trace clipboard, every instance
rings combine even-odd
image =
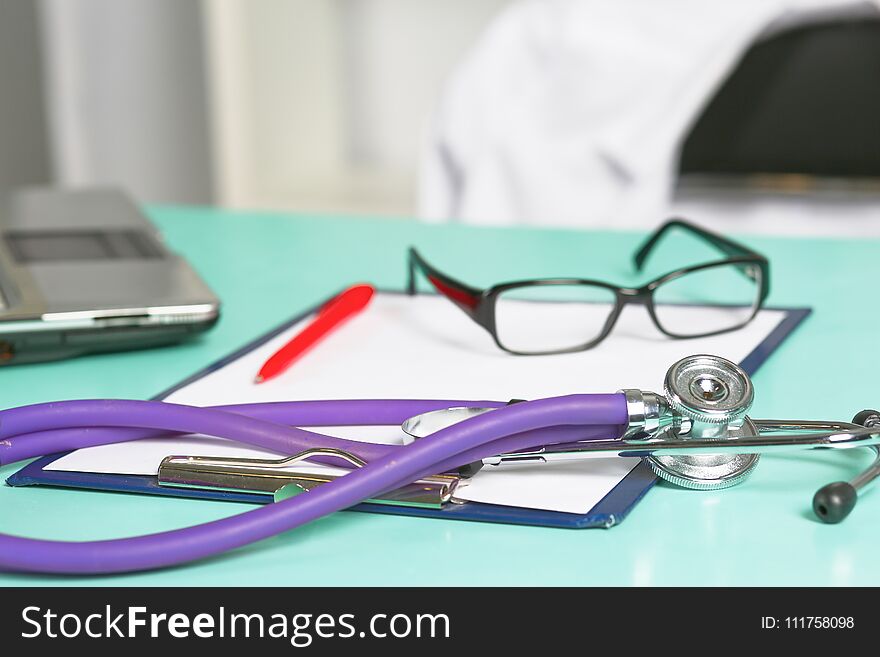
[[[437,509],[362,503],[348,509],[354,511],[432,518],[577,529],[599,527],[608,528],[620,523],[657,481],[648,464],[641,461],[586,513],[571,513],[476,502],[448,503]],[[31,463],[7,479],[7,484],[14,486],[40,485],[67,488],[253,503],[271,503],[272,497],[244,492],[183,488],[160,487],[156,476],[51,470],[44,469],[68,453],[45,456]],[[157,395],[153,399],[162,400],[240,360],[278,337],[314,313],[325,304],[326,300],[297,315]],[[782,312],[782,319],[739,363],[751,376],[812,311],[807,308],[768,308],[764,310]],[[396,291],[383,291],[382,294],[405,295]]]

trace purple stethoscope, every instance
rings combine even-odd
[[[232,517],[182,529],[123,539],[82,542],[47,541],[0,534],[0,571],[91,574],[148,570],[194,561],[253,543],[440,473],[452,472],[463,466],[544,462],[616,455],[645,458],[659,477],[683,487],[706,490],[726,488],[747,479],[762,453],[800,449],[870,447],[879,454],[870,467],[849,482],[832,483],[816,492],[812,506],[821,520],[832,523],[841,521],[854,506],[858,491],[880,474],[880,416],[874,411],[862,411],[852,423],[834,422],[754,420],[746,416],[753,399],[752,381],[740,367],[718,356],[698,355],[679,360],[667,372],[663,394],[628,389],[612,394],[575,394],[518,403],[422,400],[298,401],[203,408],[156,401],[78,400],[31,405],[0,411],[0,465],[62,451],[178,433],[201,434],[224,438],[303,459],[352,468],[349,473],[302,493]],[[418,439],[404,445],[382,445],[331,437],[297,427],[397,425]]]

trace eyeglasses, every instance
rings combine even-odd
[[[655,326],[666,336],[677,339],[710,336],[742,328],[754,318],[769,294],[769,263],[765,257],[738,243],[683,220],[673,219],[660,226],[634,255],[635,268],[640,271],[661,240],[673,229],[682,229],[706,242],[727,257],[672,271],[638,288],[620,287],[601,281],[569,278],[528,280],[504,283],[481,289],[462,283],[432,266],[414,248],[410,248],[408,294],[416,294],[416,273],[421,272],[438,292],[453,302],[478,324],[488,331],[501,349],[517,355],[539,355],[582,351],[594,347],[609,335],[625,305],[644,304]]]

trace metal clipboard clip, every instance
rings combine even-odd
[[[291,471],[291,466],[316,456],[328,456],[342,459],[357,467],[365,466],[365,462],[349,452],[332,448],[315,448],[282,459],[264,459],[185,456],[171,456],[164,458],[159,467],[158,482],[159,486],[209,490],[244,492],[274,496],[276,502],[306,492],[320,485],[332,481],[342,474]],[[438,509],[451,499],[460,479],[453,475],[433,475],[385,493],[378,498],[364,500],[368,503]]]

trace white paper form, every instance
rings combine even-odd
[[[712,353],[739,363],[774,330],[785,317],[785,311],[763,310],[742,330],[705,338],[674,341],[658,332],[642,307],[626,306],[609,338],[593,349],[568,355],[514,356],[499,349],[490,336],[449,301],[438,296],[377,293],[367,309],[331,334],[278,377],[260,385],[252,383],[263,362],[312,319],[308,317],[244,356],[174,392],[166,400],[200,406],[289,400],[416,398],[463,400],[531,399],[575,392],[613,392],[622,388],[660,389],[666,370],[676,360],[695,353]],[[615,457],[574,463],[483,468],[457,496],[472,501],[583,514],[593,507],[634,467],[637,461]],[[55,461],[46,470],[155,475],[162,457],[173,455],[273,458],[277,455],[216,438],[200,437],[171,437],[81,449]],[[320,432],[356,439],[399,444],[403,435],[398,427],[318,428]],[[682,314],[680,320],[698,326],[713,319],[713,308],[677,307],[666,310]]]

